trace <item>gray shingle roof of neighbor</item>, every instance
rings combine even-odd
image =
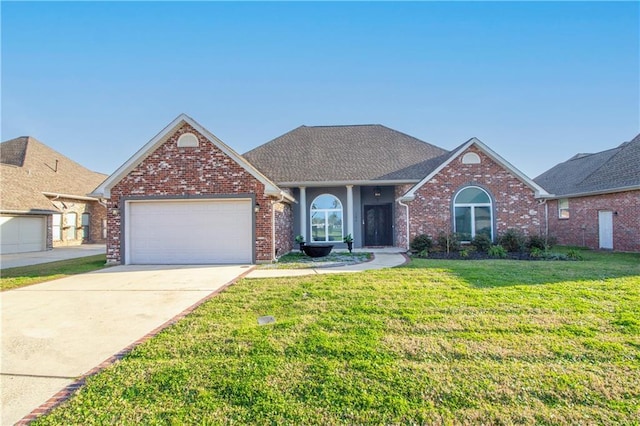
[[[629,187],[640,186],[640,133],[633,140],[626,142],[615,148],[592,154],[578,154],[566,161],[555,166],[533,180],[551,193],[558,196],[590,193],[605,191],[612,191]]]
[[[301,182],[349,181],[353,182],[383,180],[414,181],[424,177],[434,159],[449,153],[448,151],[382,125],[345,125],[343,126],[301,126],[258,147],[244,154],[248,161],[267,176],[279,184]]]
[[[25,136],[10,140],[0,144],[0,210],[17,212],[56,211],[57,209],[43,192],[71,195],[83,197],[104,180],[107,176],[103,174],[91,171],[33,138]]]

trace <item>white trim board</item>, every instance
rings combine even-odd
[[[415,199],[415,194],[417,190],[443,170],[449,164],[463,153],[470,147],[474,145],[495,162],[503,166],[534,191],[536,198],[549,196],[548,192],[533,181],[498,154],[492,150],[478,139],[474,137],[470,139],[459,148],[434,170],[413,187],[398,200],[403,201],[411,201]]]
[[[110,198],[110,189],[114,186],[158,148],[166,139],[170,135],[185,123],[189,125],[202,135],[259,181],[264,184],[266,195],[283,197],[289,201],[295,201],[293,197],[283,191],[274,183],[261,173],[240,155],[197,122],[186,114],[182,113],[177,117],[156,135],[123,164],[89,195],[97,197]]]

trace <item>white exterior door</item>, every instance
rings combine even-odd
[[[599,247],[602,249],[613,249],[613,215],[611,211],[598,211],[599,225]]]
[[[42,251],[46,249],[46,217],[14,216],[2,216],[0,219],[0,237],[1,247],[0,252],[3,254]]]
[[[251,199],[223,199],[144,201],[131,201],[126,204],[125,231],[125,263],[130,264],[238,264],[253,263],[253,212]]]

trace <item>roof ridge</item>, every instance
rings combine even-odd
[[[578,185],[582,184],[594,175],[599,172],[616,157],[622,152],[627,145],[619,146],[607,150],[599,151],[601,152],[590,154],[593,155],[605,153],[611,151],[617,150],[618,152],[614,153],[605,161],[596,168],[579,182]],[[580,158],[590,157],[588,155]]]
[[[298,127],[313,128],[317,128],[322,127],[326,128],[345,127],[357,127],[374,126],[378,126],[387,128],[389,128],[381,124],[370,123],[372,124],[348,124],[326,125],[302,125]]]

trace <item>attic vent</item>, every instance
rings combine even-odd
[[[481,160],[479,155],[473,152],[467,152],[462,158],[462,163],[465,164],[480,164]]]
[[[198,147],[199,143],[198,139],[195,134],[189,133],[185,133],[178,138],[177,145],[179,147]]]

